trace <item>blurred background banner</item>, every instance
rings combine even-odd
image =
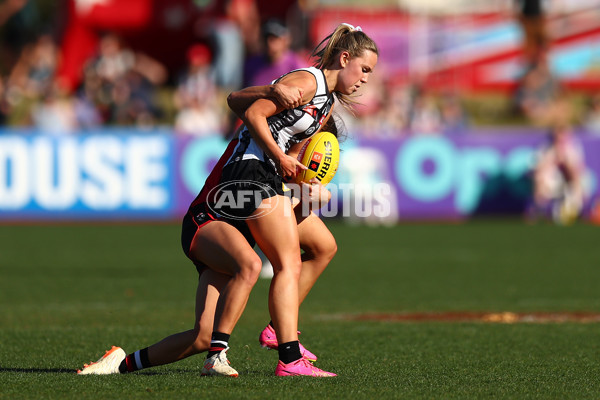
[[[93,134],[65,137],[7,132],[0,136],[0,220],[63,220],[67,219],[168,220],[181,218],[228,143],[220,137],[202,138],[175,136],[172,132],[140,133],[133,130],[108,129]],[[337,201],[337,208],[323,211],[324,216],[395,222],[399,220],[434,219],[460,219],[478,215],[523,214],[526,210],[532,193],[532,172],[539,146],[547,139],[534,130],[500,131],[483,134],[468,133],[455,137],[431,136],[378,140],[360,139],[346,142],[339,172],[329,187]],[[585,183],[592,199],[597,193],[596,182],[600,172],[600,137],[584,136],[582,142],[587,164]],[[390,203],[389,213],[377,213],[372,209],[376,201]],[[379,193],[382,184],[390,186]]]
[[[418,75],[435,87],[449,89],[460,87],[464,90],[496,90],[509,91],[515,88],[522,72],[523,36],[519,23],[505,6],[508,2],[473,2],[475,7],[461,6],[451,1],[435,10],[415,6],[410,14],[404,9],[390,9],[366,11],[354,9],[325,8],[315,13],[311,33],[314,40],[325,36],[331,29],[332,21],[360,21],[362,27],[373,37],[381,48],[380,69],[387,74],[396,74],[398,80],[402,81]],[[552,50],[548,56],[551,70],[567,87],[591,90],[600,88],[600,3],[584,2],[558,2],[546,21],[549,39],[552,43]]]
[[[358,25],[377,42],[381,53],[374,72],[358,94],[354,111],[336,104],[335,111],[343,122],[341,167],[331,186],[336,189],[330,210],[322,210],[322,216],[341,216],[363,222],[393,223],[399,220],[464,219],[481,215],[515,215],[532,221],[551,218],[562,223],[583,219],[600,223],[600,196],[597,189],[600,119],[600,0],[372,0],[368,3],[353,0],[0,0],[0,221],[80,219],[176,220],[183,214],[240,123],[227,107],[227,94],[247,86],[267,84],[288,71],[311,65],[311,50],[341,22]],[[388,212],[374,215],[364,208],[366,204]]]
[[[526,212],[532,196],[534,170],[539,151],[548,139],[535,130],[499,130],[484,135],[468,132],[461,136],[448,137],[438,136],[425,136],[394,140],[363,140],[354,151],[353,156],[360,162],[362,153],[365,157],[380,158],[380,163],[368,161],[367,165],[380,165],[379,170],[372,169],[370,182],[389,182],[393,189],[394,206],[400,219],[460,219],[480,215],[521,215]],[[588,192],[588,199],[596,194],[595,182],[600,170],[600,138],[589,136],[582,138],[587,168],[585,172],[585,186]],[[353,172],[359,176],[367,169],[362,165]],[[342,178],[352,182],[352,174]],[[348,170],[342,166],[342,171]]]

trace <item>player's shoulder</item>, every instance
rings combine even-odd
[[[313,89],[311,90],[316,90],[317,86],[317,78],[316,73],[320,73],[320,70],[313,67],[309,67],[295,70],[290,72],[281,78],[279,82],[288,85],[303,87],[306,90]]]

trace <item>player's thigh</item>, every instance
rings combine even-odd
[[[271,262],[276,270],[283,266],[298,267],[300,262],[300,250],[296,220],[291,205],[289,197],[277,195],[263,200],[261,206],[257,212],[261,212],[260,217],[247,219],[247,223],[254,238],[261,249]],[[267,213],[264,213],[264,209],[271,210]]]
[[[195,235],[191,245],[190,256],[194,261],[204,264],[210,269],[231,276],[236,274],[245,268],[260,268],[261,262],[259,257],[250,245],[242,233],[235,227],[223,221],[213,221],[199,228]]]

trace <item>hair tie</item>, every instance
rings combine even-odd
[[[359,26],[354,27],[353,25],[346,23],[342,23],[342,25],[344,25],[350,28],[350,30],[354,32],[355,31],[362,31],[362,28]]]

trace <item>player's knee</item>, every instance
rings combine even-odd
[[[279,267],[274,264],[274,271],[277,275],[277,273],[283,273],[287,275],[290,279],[295,280],[299,280],[300,275],[302,268],[302,262],[300,257],[294,257],[283,261]]]
[[[257,256],[255,257],[251,257],[242,264],[244,265],[240,265],[240,270],[239,275],[248,285],[253,286],[257,281],[259,277],[262,267],[262,260]]]
[[[324,246],[323,253],[326,258],[330,261],[333,259],[336,254],[338,249],[336,240],[332,235],[328,240],[324,242]]]
[[[210,344],[211,339],[210,334],[205,334],[198,329],[194,329],[195,337],[191,347],[193,354],[198,354],[209,350]]]
[[[192,347],[194,354],[197,354],[202,353],[208,351],[208,350],[210,346],[210,339],[202,338],[197,338],[193,344]]]
[[[331,261],[337,252],[337,244],[333,236],[329,236],[326,240],[321,240],[315,244],[309,251],[314,255],[315,259],[319,259],[327,262]]]

